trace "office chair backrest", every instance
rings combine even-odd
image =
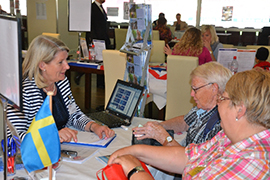
[[[160,40],[159,31],[160,30],[152,30],[152,40]]]
[[[165,46],[165,41],[163,40],[152,40],[152,46],[151,53],[150,57],[149,62],[154,63],[164,63],[165,61],[165,57],[164,50],[163,50]]]
[[[127,31],[129,29],[120,29],[116,28],[114,29],[115,33],[115,42],[116,46],[115,47],[116,50],[120,50],[121,47],[125,44]]]
[[[119,79],[123,80],[126,67],[126,54],[124,53],[122,53],[118,50],[102,50],[104,68],[105,84],[105,107],[106,107],[112,92],[114,87],[117,80],[118,79]]]
[[[173,55],[169,55],[167,58],[167,100],[165,120],[167,120],[180,115],[184,115],[188,113],[191,109],[193,107],[196,105],[194,100],[193,99],[190,95],[191,90],[190,79],[190,74],[194,68],[195,69],[198,65],[198,57],[184,56]]]

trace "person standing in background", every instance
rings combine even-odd
[[[94,39],[103,40],[105,41],[106,49],[110,49],[110,45],[111,45],[108,33],[109,27],[107,20],[107,14],[104,9],[102,5],[104,2],[105,4],[105,0],[96,0],[92,3],[91,14],[91,32],[86,32],[86,41],[88,45],[92,44],[92,40]],[[105,88],[104,87],[104,75],[97,75],[97,87]],[[79,85],[80,79],[83,74],[82,72],[75,77],[75,81],[77,85]]]
[[[96,0],[92,3],[91,16],[91,32],[87,32],[86,35],[86,40],[89,46],[93,39],[104,40],[105,40],[106,48],[107,49],[111,48],[110,47],[110,41],[108,33],[109,26],[107,20],[107,15],[103,7],[102,6],[103,3],[105,3],[105,0]]]
[[[175,30],[177,31],[181,30],[179,31],[185,31],[188,27],[187,23],[185,21],[181,21],[181,14],[179,13],[177,13],[176,16],[177,21],[174,22],[173,26],[175,26]]]
[[[213,61],[217,61],[218,54],[219,48],[223,48],[222,42],[221,44],[219,41],[219,39],[216,33],[214,26],[210,25],[202,25],[201,30],[202,34],[202,38],[204,46],[208,49],[211,55]]]

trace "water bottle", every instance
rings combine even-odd
[[[234,56],[230,66],[230,68],[233,74],[237,73],[238,71],[238,63],[237,58],[238,57]]]
[[[96,57],[95,46],[90,44],[89,47],[89,60],[93,60],[91,61],[96,60]]]

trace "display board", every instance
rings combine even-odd
[[[4,97],[9,100],[11,105],[15,105],[16,106],[21,107],[22,103],[22,94],[21,90],[22,84],[22,58],[21,35],[21,25],[20,20],[13,17],[0,15],[0,42],[2,42],[0,50],[0,64],[1,62],[0,71],[0,94]]]
[[[90,0],[69,0],[69,15],[68,13],[69,21],[69,31],[82,32],[90,32],[91,30],[91,5],[92,5]]]

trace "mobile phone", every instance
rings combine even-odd
[[[76,157],[77,156],[77,152],[76,151],[68,150],[61,150],[61,154],[63,154],[69,157],[70,158]]]

